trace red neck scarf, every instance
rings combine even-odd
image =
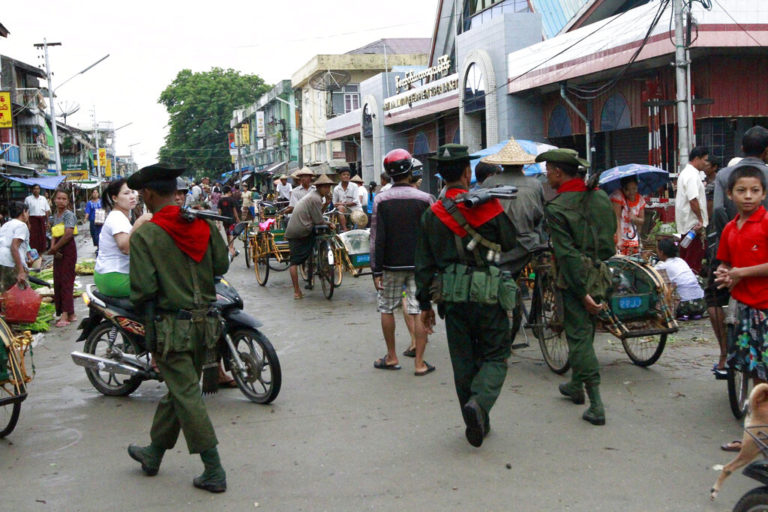
[[[571,192],[583,192],[587,191],[586,185],[583,179],[579,178],[574,178],[562,184],[557,190],[558,193]]]
[[[458,209],[465,218],[468,224],[474,228],[479,227],[500,214],[504,211],[498,199],[493,199],[474,208],[469,208],[461,203],[457,204]],[[441,201],[438,201],[431,206],[433,212],[443,224],[445,224],[452,232],[461,237],[467,236],[467,232],[458,223],[446,209]],[[451,188],[446,191],[446,197],[453,200],[457,195],[468,192],[460,188]]]
[[[205,254],[211,234],[208,224],[203,219],[196,219],[191,222],[184,220],[180,215],[180,207],[175,205],[169,205],[164,207],[159,211],[154,214],[150,222],[157,224],[160,227],[171,237],[178,248],[196,262],[199,263]]]

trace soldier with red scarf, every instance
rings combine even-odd
[[[144,447],[129,445],[129,456],[141,463],[142,471],[151,476],[157,474],[164,452],[174,446],[182,430],[190,453],[199,453],[205,467],[203,474],[193,480],[194,486],[212,492],[226,491],[226,474],[220,463],[215,432],[202,399],[199,384],[203,364],[220,334],[220,317],[209,305],[215,300],[214,276],[226,273],[229,265],[227,246],[212,223],[199,219],[189,222],[180,216],[180,207],[175,203],[176,179],[184,170],[157,164],[139,170],[128,179],[128,187],[141,191],[145,203],[154,217],[133,233],[130,242],[131,265],[130,269],[131,299],[138,312],[144,312],[148,346],[169,390],[158,404],[150,434],[151,443]]]
[[[516,245],[516,231],[498,200],[494,199],[472,208],[451,202],[455,197],[469,190],[471,178],[470,158],[465,145],[447,144],[440,147],[436,156],[430,159],[437,161],[437,170],[447,182],[445,197],[423,213],[415,258],[417,294],[423,324],[430,335],[435,324],[435,315],[431,305],[433,281],[437,275],[442,284],[442,298],[438,311],[445,317],[447,337],[458,398],[466,428],[465,435],[471,445],[479,448],[490,429],[489,413],[498,396],[506,376],[511,343],[507,313],[499,303],[479,302],[472,291],[472,282],[476,280],[475,274],[498,275],[498,269],[493,269],[494,253],[511,250]],[[489,245],[476,244],[481,239]],[[452,213],[455,207],[460,215]]]

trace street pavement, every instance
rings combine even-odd
[[[516,351],[510,359],[508,377],[491,417],[492,431],[479,450],[468,445],[453,386],[444,325],[440,321],[427,347],[426,358],[438,371],[423,377],[414,376],[412,359],[401,357],[402,371],[375,370],[371,363],[385,353],[371,277],[346,277],[329,302],[318,287],[299,301],[293,301],[288,272],[271,272],[267,286],[260,287],[240,255],[227,276],[244,297],[245,309],[265,323],[262,329],[277,349],[283,373],[282,390],[273,405],[252,404],[235,388],[205,398],[220,442],[219,449],[228,477],[228,492],[216,496],[192,487],[191,481],[203,469],[199,458],[188,454],[183,439],[167,454],[157,477],[146,477],[125,452],[129,442],[147,443],[150,424],[165,385],[145,382],[130,398],[100,396],[68,354],[81,348],[74,325],[48,332],[33,353],[37,371],[15,432],[0,442],[0,510],[37,511],[212,511],[502,510],[637,511],[725,511],[757,483],[737,473],[727,481],[716,503],[709,502],[709,489],[718,475],[713,466],[726,463],[733,456],[719,450],[720,443],[741,437],[741,427],[729,411],[725,381],[715,381],[710,372],[717,350],[707,320],[688,322],[670,340],[659,362],[647,370],[631,364],[618,341],[602,333],[596,343],[601,366],[608,425],[597,428],[580,419],[585,406],[575,406],[560,396],[556,385],[564,380],[545,367],[537,344]],[[398,353],[407,348],[407,330],[398,316]],[[91,243],[81,240],[80,257],[92,254]],[[81,300],[76,300],[78,317],[88,314]]]

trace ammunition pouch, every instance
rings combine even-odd
[[[495,266],[475,267],[457,263],[453,263],[446,268],[442,274],[435,276],[431,290],[439,290],[439,298],[433,293],[432,298],[437,302],[465,303],[469,302],[487,305],[499,305],[506,310],[513,310],[517,304],[517,285],[511,273],[502,271]]]
[[[581,273],[585,278],[585,290],[598,304],[611,298],[613,288],[613,274],[608,266],[605,262],[593,259],[592,257],[582,254],[581,257]],[[567,289],[568,287],[562,272],[558,272],[557,286],[561,289]]]

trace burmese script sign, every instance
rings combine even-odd
[[[415,82],[426,80],[429,82],[433,81],[436,77],[441,77],[450,70],[451,62],[449,55],[444,55],[438,58],[437,65],[429,68],[423,71],[417,72],[412,71],[405,74],[404,78],[396,77],[395,80],[395,85],[398,91],[409,86]]]
[[[442,96],[447,96],[458,90],[459,82],[458,75],[454,74],[432,83],[425,85],[420,88],[405,92],[386,99],[383,106],[383,111],[387,112],[400,109],[414,106],[419,103],[436,99]]]

